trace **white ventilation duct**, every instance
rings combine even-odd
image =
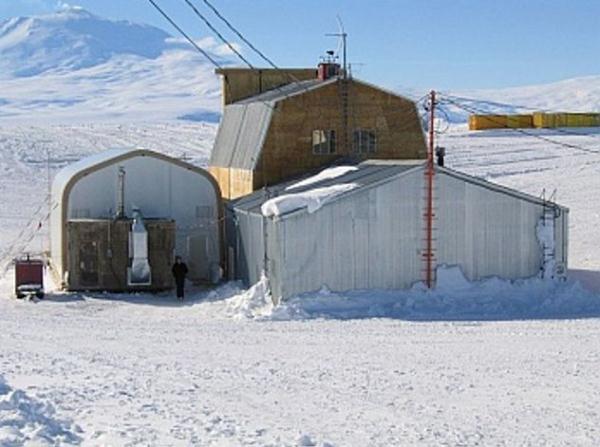
[[[138,209],[133,209],[133,221],[129,235],[129,248],[130,266],[128,270],[128,284],[131,286],[144,286],[151,285],[151,270],[148,258],[148,234],[143,221],[141,213]]]

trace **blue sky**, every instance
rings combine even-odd
[[[338,46],[334,38],[326,37],[325,33],[337,31],[336,15],[340,14],[349,35],[349,61],[354,64],[356,76],[388,87],[452,89],[493,88],[551,82],[573,77],[600,74],[600,0],[278,0],[211,0],[253,43],[281,66],[313,66],[324,51]],[[146,0],[79,0],[69,3],[79,5],[101,16],[149,23],[176,34]],[[0,0],[0,18],[54,11],[60,2],[53,0]],[[156,0],[194,37],[208,36],[211,32],[194,16],[182,0]],[[208,16],[213,17],[200,0],[193,0]]]

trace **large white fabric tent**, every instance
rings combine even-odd
[[[173,219],[176,224],[176,253],[184,258],[190,269],[189,278],[196,281],[209,280],[223,262],[222,237],[222,223],[223,209],[219,187],[207,171],[177,159],[153,151],[138,149],[128,150],[114,149],[85,158],[62,169],[56,176],[52,185],[50,222],[51,228],[51,265],[63,280],[67,276],[68,256],[66,228],[70,219],[110,219],[116,216],[119,198],[122,193],[125,216],[132,216],[133,209],[139,209],[145,218]],[[123,189],[120,185],[119,171],[123,173]]]

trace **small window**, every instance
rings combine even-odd
[[[313,153],[320,155],[334,154],[336,150],[336,139],[335,130],[314,130],[313,132],[312,139]]]
[[[353,132],[353,148],[355,153],[364,154],[371,153],[375,153],[377,144],[375,132],[368,130],[358,129]]]

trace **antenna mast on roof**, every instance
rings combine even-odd
[[[344,29],[342,21],[339,15],[336,16],[338,23],[338,33],[329,33],[325,36],[341,37],[342,51],[343,78],[346,79],[347,77],[347,34]],[[339,46],[338,48],[338,54],[339,52]]]

